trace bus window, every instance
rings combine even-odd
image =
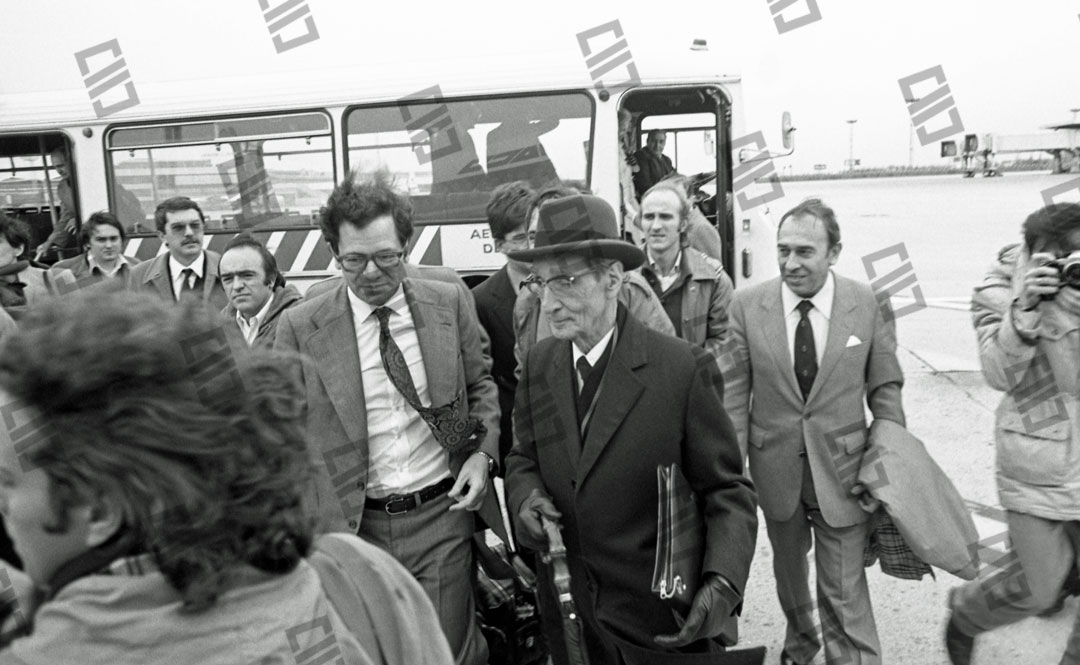
[[[589,184],[593,108],[591,98],[582,92],[494,98],[404,102],[394,106],[356,107],[345,112],[346,151],[349,168],[367,175],[379,169],[391,172],[399,186],[410,191],[418,223],[481,220],[492,190],[500,184],[522,179],[537,189],[563,179]]]
[[[159,202],[174,196],[187,196],[198,203],[206,216],[208,229],[239,230],[252,229],[263,230],[312,224],[320,206],[324,204],[335,183],[330,119],[325,113],[305,113],[114,128],[107,136],[111,206],[132,233],[154,232],[153,212]]]
[[[76,176],[70,143],[62,133],[53,132],[44,134],[0,136],[0,208],[7,214],[28,224],[31,230],[31,250],[47,239],[58,220],[79,219],[75,190]],[[54,161],[54,155],[65,160],[66,177],[61,175]],[[50,262],[69,254],[58,254],[47,257]],[[62,250],[71,254],[78,253],[79,249],[75,247]],[[70,242],[74,237],[66,237]]]

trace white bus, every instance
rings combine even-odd
[[[485,222],[484,208],[495,185],[525,179],[537,188],[556,180],[582,185],[620,209],[619,109],[632,113],[634,149],[643,146],[648,129],[668,129],[666,150],[678,173],[716,173],[702,188],[706,215],[722,234],[725,266],[738,287],[775,275],[775,229],[765,204],[747,205],[756,184],[733,184],[732,170],[748,152],[731,145],[747,131],[739,76],[725,75],[714,54],[685,42],[656,51],[636,50],[632,60],[604,76],[621,84],[604,86],[594,62],[619,36],[618,22],[576,35],[582,52],[531,53],[524,49],[495,58],[475,54],[419,58],[412,50],[386,54],[382,63],[352,57],[358,45],[324,29],[325,35],[292,49],[306,54],[293,60],[280,46],[302,42],[304,21],[295,20],[294,35],[273,41],[263,25],[254,26],[249,48],[214,49],[211,57],[195,42],[181,57],[166,37],[155,47],[136,16],[108,34],[98,25],[83,32],[78,21],[60,26],[52,15],[12,33],[5,46],[29,55],[0,69],[0,210],[30,223],[38,243],[47,236],[59,205],[55,190],[59,179],[47,155],[58,147],[67,152],[78,220],[105,208],[119,215],[130,233],[126,253],[145,260],[164,250],[154,228],[153,210],[165,198],[184,194],[199,203],[207,218],[206,246],[218,250],[237,232],[248,231],[267,244],[283,270],[300,288],[336,273],[333,257],[317,229],[317,213],[335,184],[351,171],[389,170],[412,197],[417,228],[409,250],[411,262],[451,266],[473,283],[502,265]],[[39,57],[33,54],[47,33],[49,43],[69,46],[71,55]],[[228,65],[234,54],[244,65]]]

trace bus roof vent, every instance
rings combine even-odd
[[[707,41],[704,39],[694,39],[690,50],[697,51],[708,51]]]

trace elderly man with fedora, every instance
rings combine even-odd
[[[583,620],[583,642],[592,664],[665,663],[665,652],[677,658],[723,650],[713,638],[731,640],[756,540],[755,496],[752,484],[742,473],[743,463],[732,424],[723,409],[723,382],[713,356],[683,340],[649,330],[617,302],[624,272],[643,264],[642,250],[617,238],[615,212],[602,198],[580,194],[542,204],[534,249],[510,252],[509,258],[532,262],[535,275],[525,284],[539,295],[554,335],[534,345],[526,358],[514,409],[515,443],[506,460],[508,503],[524,545],[542,550],[547,549],[540,516],[559,522],[567,549],[573,599]],[[651,591],[657,540],[657,467],[678,464],[702,507],[706,547],[700,584],[682,627],[671,608]]]

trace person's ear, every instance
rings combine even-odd
[[[96,547],[106,542],[119,531],[123,523],[123,515],[119,505],[115,499],[105,494],[99,496],[93,505],[89,509],[89,515],[87,525],[86,545],[91,548]]]
[[[842,249],[842,243],[838,242],[832,247],[828,251],[829,261],[829,265],[835,265],[839,257],[840,253]]]

